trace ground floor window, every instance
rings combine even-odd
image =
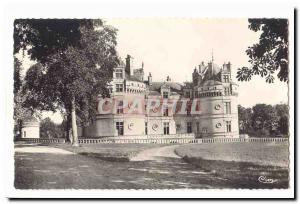
[[[116,122],[116,128],[119,136],[120,135],[124,135],[124,122]]]
[[[187,133],[192,133],[192,122],[187,122]]]
[[[231,132],[231,121],[226,121],[226,126],[227,132]]]
[[[26,131],[23,132],[24,138],[26,137]]]
[[[165,122],[163,123],[164,127],[164,135],[169,135],[169,122]]]

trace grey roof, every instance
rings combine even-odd
[[[175,82],[152,82],[150,86],[149,85],[149,90],[158,91],[160,91],[161,86],[164,86],[162,85],[167,84],[167,85],[171,87],[169,88],[173,91],[181,91],[183,86],[179,83]]]
[[[149,90],[148,95],[162,95],[157,91],[150,91]]]

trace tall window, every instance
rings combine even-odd
[[[169,122],[165,122],[163,123],[164,129],[164,135],[169,135]]]
[[[229,75],[224,75],[223,78],[225,83],[229,83]]]
[[[187,122],[187,133],[192,133],[192,122]]]
[[[148,135],[148,124],[149,123],[145,122],[145,135]]]
[[[186,93],[186,98],[190,98],[190,92],[188,90]]]
[[[116,92],[123,92],[123,84],[116,84]]]
[[[227,132],[231,132],[231,121],[226,121],[226,128]]]
[[[230,95],[231,93],[230,94],[231,90],[230,92],[230,87],[225,87],[224,91],[225,93],[225,95]]]
[[[124,135],[124,122],[116,122],[116,128],[119,136],[120,135]]]
[[[119,101],[117,109],[117,114],[123,114],[124,113],[123,108],[123,101]]]
[[[200,126],[199,122],[196,122],[196,133],[198,134],[200,131]]]
[[[231,102],[225,102],[225,114],[231,114]]]
[[[123,78],[123,70],[121,69],[116,69],[115,74],[117,79],[118,78],[120,79]]]
[[[163,110],[163,116],[168,116],[168,107],[165,107],[164,105]]]
[[[169,93],[165,91],[163,93],[163,98],[168,98],[169,97]]]

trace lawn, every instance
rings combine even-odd
[[[189,157],[199,157],[205,160],[215,160],[230,161],[245,162],[249,162],[261,165],[267,165],[283,167],[287,168],[289,163],[289,153],[288,142],[280,142],[276,143],[274,142],[266,143],[262,143],[251,142],[247,143],[221,143],[199,144],[190,144],[181,146],[175,150],[177,154],[182,157],[186,156]]]
[[[288,188],[289,184],[289,168],[288,170],[289,158],[288,143],[213,143],[209,144],[191,144],[178,147],[175,152],[187,162],[196,166],[208,172],[213,172],[216,176],[220,176],[224,179],[226,179],[229,185],[234,188]],[[271,179],[272,183],[266,183],[259,181],[260,176],[266,179]]]

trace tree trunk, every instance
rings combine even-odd
[[[75,98],[76,97],[72,98],[71,105],[71,111],[72,127],[72,146],[79,146],[78,139],[77,129],[76,118],[76,109],[75,102]]]

